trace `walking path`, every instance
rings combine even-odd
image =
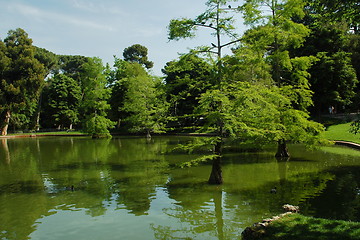
[[[334,141],[335,143],[335,145],[347,146],[348,147],[360,150],[360,144],[350,142],[342,141]]]

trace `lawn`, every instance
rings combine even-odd
[[[283,240],[360,240],[360,222],[354,222],[334,220],[330,220],[303,216],[299,214],[291,214],[281,218],[280,220],[277,220],[268,225],[266,229],[265,234],[261,239],[266,240],[274,239]]]
[[[350,121],[349,123],[340,124],[336,125],[332,125],[328,127],[324,134],[324,136],[326,139],[333,140],[345,141],[352,142],[360,144],[360,134],[354,135],[356,134],[350,133],[350,123],[351,125]]]

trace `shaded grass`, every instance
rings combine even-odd
[[[11,133],[7,135],[10,136],[20,136],[37,135],[66,135],[88,135],[84,133],[79,131],[57,131],[55,132],[42,132],[24,133]]]
[[[352,222],[336,220],[332,220],[317,218],[303,216],[299,214],[291,214],[286,216],[285,216],[279,220],[275,221],[268,225],[266,229],[266,233],[263,239],[266,240],[276,239],[283,240],[317,240],[360,240],[360,222]]]
[[[331,140],[335,140],[352,142],[360,144],[360,135],[358,134],[356,135],[352,133],[350,133],[350,124],[352,123],[348,122],[350,123],[346,123],[335,125],[329,126],[325,132],[324,133],[324,138]]]
[[[356,149],[348,148],[350,147],[340,146],[335,147],[329,146],[325,146],[320,148],[322,151],[332,153],[334,154],[345,155],[351,156],[360,157],[360,151]]]

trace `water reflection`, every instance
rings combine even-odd
[[[225,155],[223,168],[224,184],[220,186],[206,185],[212,166],[208,164],[186,169],[174,167],[179,163],[193,157],[182,153],[164,154],[168,148],[178,143],[190,139],[174,137],[157,137],[150,141],[140,138],[121,138],[109,140],[95,140],[84,138],[71,138],[1,139],[0,152],[0,239],[76,239],[98,236],[104,239],[134,238],[139,239],[233,239],[239,236],[243,228],[263,218],[278,214],[285,203],[300,205],[303,214],[356,221],[360,221],[360,157],[339,155],[323,151],[307,152],[302,146],[290,146],[292,158],[284,161],[278,161],[273,157],[275,149],[271,148],[258,153],[238,153],[230,152]],[[270,189],[277,187],[276,194],[271,194]]]

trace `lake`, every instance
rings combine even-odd
[[[206,185],[211,169],[211,163],[189,168],[178,167],[182,162],[191,160],[201,155],[167,151],[178,144],[193,140],[192,137],[155,137],[150,141],[137,137],[121,137],[108,140],[95,140],[83,137],[57,137],[0,139],[0,239],[88,239],[238,239],[243,229],[262,219],[282,213],[282,204],[299,205],[303,215],[355,221],[360,221],[360,151],[340,147],[330,146],[315,150],[306,150],[302,145],[290,145],[289,149],[292,156],[288,161],[279,161],[274,157],[276,146],[270,146],[259,152],[242,152],[228,151],[223,158],[223,169],[224,184],[219,186]],[[275,194],[269,192],[274,187],[278,188]]]

